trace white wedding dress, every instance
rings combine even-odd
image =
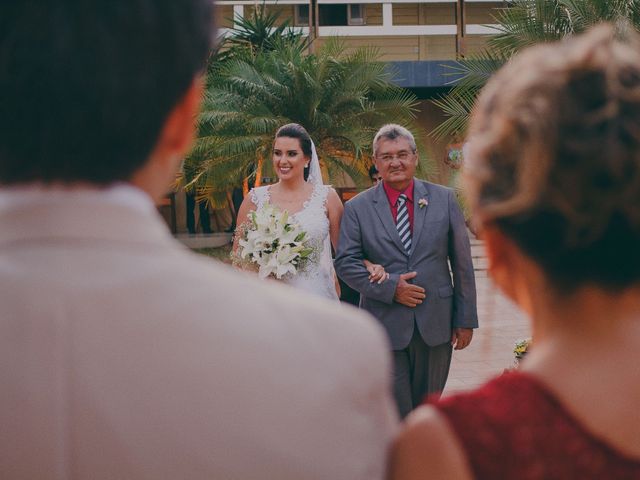
[[[291,216],[307,234],[314,252],[304,270],[284,279],[285,283],[310,293],[334,300],[338,300],[335,285],[333,263],[331,253],[331,245],[329,235],[329,220],[327,214],[326,200],[330,187],[319,183],[315,183],[311,196],[303,205],[302,209]],[[262,186],[250,190],[250,197],[258,211],[266,204],[270,202],[270,195],[269,186]]]

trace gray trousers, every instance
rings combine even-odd
[[[424,341],[415,325],[413,335],[409,344],[404,350],[393,350],[394,366],[394,395],[400,415],[403,418],[415,408],[422,404],[428,395],[439,394],[444,388],[449,372],[452,355],[452,347],[449,342],[439,345],[430,347]]]

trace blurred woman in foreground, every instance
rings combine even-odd
[[[535,47],[518,56],[493,77],[480,96],[471,121],[466,170],[467,192],[486,245],[490,274],[498,287],[532,317],[535,346],[519,372],[501,376],[475,391],[451,397],[413,413],[394,447],[390,477],[400,480],[441,478],[452,479],[567,479],[640,479],[640,40],[635,32],[617,39],[612,28],[603,25],[582,36],[560,43]]]

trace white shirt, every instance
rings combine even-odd
[[[137,210],[142,213],[149,213],[155,210],[155,206],[147,193],[131,184],[123,183],[117,183],[103,188],[49,186],[37,184],[14,186],[0,188],[0,210],[6,210],[21,206],[25,206],[44,203],[51,204],[58,204],[70,202],[90,206],[97,203],[104,204],[126,206]]]

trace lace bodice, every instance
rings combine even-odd
[[[285,280],[285,282],[295,287],[326,298],[338,300],[336,292],[329,234],[329,222],[326,203],[330,187],[326,185],[316,184],[310,197],[305,201],[301,210],[291,215],[301,226],[306,233],[315,252],[312,256],[304,271],[300,272],[294,276]],[[259,211],[265,204],[270,202],[270,186],[256,187],[250,191],[250,198]]]
[[[529,374],[517,372],[500,376],[475,391],[443,398],[434,406],[446,417],[464,451],[476,479],[488,479],[563,480],[568,479],[640,479],[640,462],[619,452],[599,437],[587,430],[545,385]]]

